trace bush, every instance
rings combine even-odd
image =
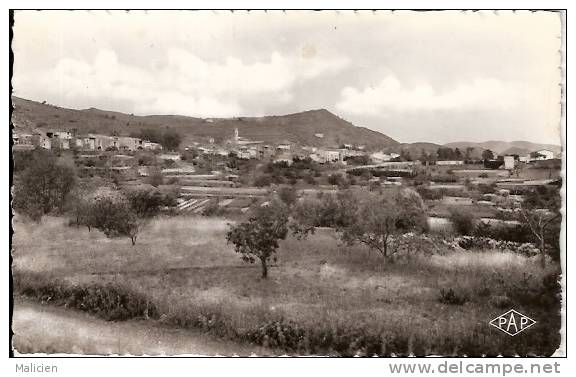
[[[202,216],[211,217],[219,216],[223,216],[226,212],[225,208],[219,205],[217,201],[211,201],[209,204],[204,207],[201,213]]]
[[[431,189],[424,186],[417,186],[416,190],[424,200],[441,200],[447,194],[447,190],[445,189]]]
[[[456,293],[452,288],[446,289],[442,288],[440,291],[439,298],[438,297],[439,302],[444,304],[451,305],[461,305],[465,304],[469,299],[464,295]]]
[[[172,196],[163,194],[157,190],[134,190],[127,193],[126,196],[131,207],[138,217],[143,218],[150,218],[159,214],[163,207],[172,207],[176,206],[176,199]]]
[[[157,187],[163,184],[164,180],[164,178],[161,172],[162,171],[157,170],[152,172],[148,178],[148,183],[153,186],[156,187]]]
[[[464,235],[468,235],[472,234],[475,228],[475,221],[476,221],[474,213],[467,208],[453,207],[449,209],[450,215],[449,217],[454,227],[459,234]]]
[[[142,295],[126,288],[112,285],[106,285],[94,284],[75,286],[59,280],[49,280],[40,275],[15,273],[13,277],[15,292],[25,297],[45,303],[72,308],[88,312],[106,320],[121,321],[136,318],[151,318],[155,319],[159,318],[157,306]]]
[[[277,192],[279,199],[289,207],[290,207],[295,204],[298,198],[297,190],[293,187],[285,186],[278,188]]]
[[[72,167],[57,163],[53,157],[34,158],[30,164],[15,181],[14,190],[14,198],[13,205],[15,209],[21,212],[34,220],[39,221],[42,216],[54,212],[62,212],[65,208],[67,197],[74,187],[77,181],[75,172]]]
[[[257,187],[266,187],[271,185],[272,181],[272,180],[271,176],[267,175],[260,175],[255,179],[254,184]]]

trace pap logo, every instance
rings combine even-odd
[[[537,322],[522,313],[512,309],[490,321],[490,325],[491,325],[511,336],[514,336],[532,326]]]

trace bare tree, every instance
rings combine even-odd
[[[551,225],[561,218],[560,208],[561,204],[559,193],[556,187],[539,187],[537,190],[531,191],[527,194],[524,202],[521,206],[519,220],[526,224],[538,243],[541,255],[541,265],[544,269],[546,265],[546,248],[548,245],[547,238],[549,238],[548,231]]]

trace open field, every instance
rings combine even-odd
[[[322,230],[302,241],[290,238],[280,244],[277,264],[271,268],[269,280],[262,280],[257,265],[245,265],[225,241],[226,221],[215,218],[163,218],[154,220],[141,234],[135,247],[126,238],[108,239],[98,231],[68,226],[65,218],[45,217],[39,225],[16,217],[14,221],[13,253],[15,274],[22,277],[25,286],[27,277],[39,277],[48,284],[54,280],[75,286],[102,285],[109,284],[139,293],[155,304],[158,309],[158,317],[149,320],[168,326],[200,329],[219,337],[248,344],[282,349],[289,353],[349,355],[353,354],[480,355],[551,355],[558,348],[560,321],[555,279],[558,266],[551,264],[545,270],[539,269],[537,260],[495,250],[464,252],[445,249],[404,258],[386,264],[376,255],[360,247],[341,247],[330,230]],[[512,307],[538,321],[535,326],[513,338],[487,325],[490,320]],[[440,300],[441,292],[451,290],[462,300]]]

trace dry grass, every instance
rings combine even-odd
[[[330,231],[322,231],[305,240],[288,239],[281,244],[278,265],[271,268],[269,280],[260,280],[258,266],[245,265],[225,241],[226,222],[212,218],[175,218],[154,220],[141,235],[136,246],[132,247],[128,239],[107,239],[97,231],[70,227],[61,219],[45,218],[40,226],[16,220],[14,243],[15,268],[19,270],[48,273],[76,284],[112,283],[146,295],[160,309],[160,321],[184,327],[200,327],[220,336],[267,344],[272,339],[256,337],[253,333],[267,323],[283,323],[309,333],[292,352],[307,353],[452,354],[552,354],[559,344],[559,320],[557,300],[541,302],[550,292],[541,290],[543,279],[555,272],[553,265],[547,270],[539,269],[536,260],[495,250],[482,252],[447,252],[442,255],[418,256],[386,264],[376,255],[360,247],[341,247]],[[494,305],[495,298],[509,298],[504,303],[535,318],[539,323],[528,331],[511,338],[488,326],[489,321],[504,311],[503,305]],[[467,298],[465,305],[446,305],[439,301],[439,290],[448,288]],[[331,344],[320,344],[327,334],[331,336]],[[377,350],[366,344],[377,344]]]

